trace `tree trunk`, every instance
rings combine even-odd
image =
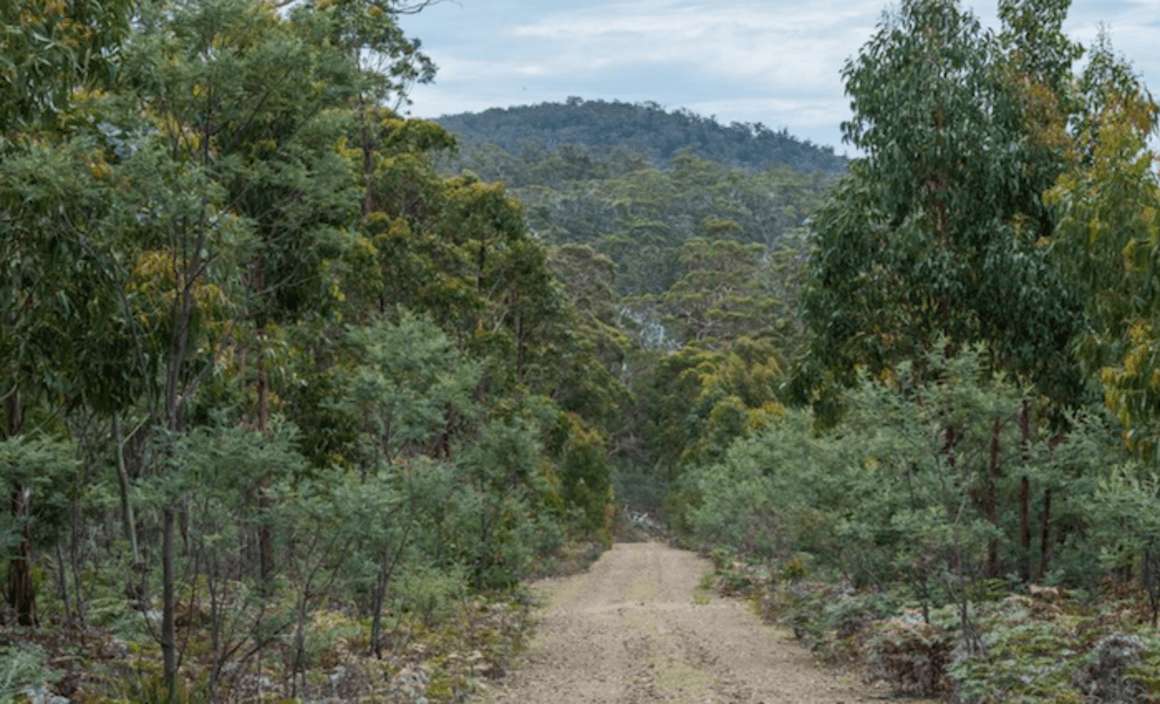
[[[16,614],[17,622],[20,626],[33,627],[38,625],[35,598],[35,586],[31,570],[32,553],[30,527],[31,489],[18,483],[11,488],[11,510],[13,518],[20,526],[20,541],[10,562],[6,592],[6,601]],[[15,438],[22,433],[22,412],[19,393],[13,390],[6,399],[6,438]]]
[[[68,590],[68,584],[63,551],[59,542],[55,545],[55,567],[57,583],[58,595],[64,606],[66,622],[72,624],[78,621],[73,618],[77,613],[73,611]]]
[[[116,448],[116,457],[121,506],[122,510],[122,525],[126,540],[130,543],[133,564],[135,571],[140,562],[140,558],[133,505],[130,500],[130,481],[125,461],[124,448],[125,440],[120,422],[120,414],[115,414],[113,419]]]
[[[80,552],[80,545],[83,540],[81,526],[80,507],[74,498],[73,505],[73,510],[76,516],[72,522],[72,528],[69,541],[69,564],[73,587],[73,596],[78,623],[83,626],[87,624],[86,605],[84,593]]]
[[[987,481],[985,491],[985,508],[987,521],[994,527],[998,528],[997,499],[997,486],[1000,442],[1001,420],[996,418],[992,429],[990,445],[990,454]],[[997,538],[991,537],[988,542],[986,573],[989,577],[996,577],[998,569],[997,560],[998,543]]]
[[[1051,487],[1047,487],[1044,492],[1042,525],[1041,532],[1041,551],[1039,568],[1037,574],[1037,579],[1042,579],[1046,574],[1050,567],[1050,540],[1052,516],[1052,510],[1051,506],[1052,496],[1052,492]]]
[[[382,619],[385,602],[386,591],[390,578],[393,564],[390,559],[390,548],[384,550],[383,561],[380,566],[380,570],[372,600],[371,653],[381,660],[381,655],[383,637],[382,632]]]
[[[203,206],[199,228],[191,248],[192,255],[188,262],[181,260],[176,252],[184,251],[183,247],[174,247],[173,266],[179,273],[179,295],[175,298],[172,310],[174,327],[167,352],[164,396],[165,406],[164,427],[172,434],[184,433],[184,413],[186,402],[195,389],[196,381],[188,382],[183,376],[189,349],[194,305],[194,287],[202,272],[202,259],[208,228],[208,210]],[[167,702],[175,702],[177,689],[177,646],[175,630],[176,583],[174,534],[178,497],[169,497],[162,510],[163,522],[161,555],[163,584],[162,621],[160,637],[163,665],[163,679],[167,693]],[[203,149],[208,150],[209,134],[204,134]]]
[[[258,491],[259,517],[258,541],[259,545],[259,572],[261,581],[266,585],[274,574],[274,549],[271,529],[264,515],[271,506],[272,502],[269,496],[270,480],[268,474],[261,479]],[[259,323],[256,329],[256,348],[255,360],[257,395],[257,430],[264,435],[269,431],[269,383],[267,365],[265,358],[265,341],[266,329],[264,324]]]
[[[410,526],[407,525],[392,556],[389,540],[383,551],[383,561],[380,566],[380,570],[373,599],[371,646],[372,653],[378,658],[382,658],[383,635],[382,630],[382,618],[387,590],[394,569],[400,559],[409,538]]]
[[[1031,567],[1033,557],[1031,553],[1032,533],[1030,515],[1030,481],[1028,476],[1024,475],[1021,479],[1019,500],[1020,514],[1020,543],[1022,560],[1021,561],[1021,579],[1025,584],[1031,580]]]
[[[1031,490],[1029,477],[1025,474],[1021,479],[1019,504],[1020,510],[1021,579],[1025,584],[1031,580],[1033,556],[1031,548],[1032,538],[1032,533],[1030,512]],[[1029,455],[1031,439],[1030,416],[1030,403],[1025,399],[1021,406],[1019,422],[1021,442],[1021,452],[1024,463],[1029,462]]]
[[[174,542],[175,514],[174,506],[170,502],[163,509],[162,560],[163,598],[162,621],[160,639],[163,661],[163,672],[167,695],[167,701],[171,704],[176,701],[177,653],[175,626],[175,591]]]
[[[13,517],[21,524],[21,539],[14,556],[10,560],[6,594],[8,604],[14,609],[18,625],[28,627],[39,626],[36,611],[35,587],[31,569],[32,556],[29,514],[31,498],[31,489],[18,485],[13,488],[11,498],[11,508]]]

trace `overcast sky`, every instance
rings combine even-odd
[[[433,84],[414,87],[409,114],[422,117],[563,100],[570,96],[631,102],[654,101],[670,109],[687,108],[726,124],[735,121],[759,123],[852,155],[851,148],[841,143],[839,124],[850,115],[840,76],[841,67],[871,37],[888,3],[881,0],[708,0],[445,0],[399,22],[407,36],[420,38],[424,49],[440,68]],[[1129,58],[1155,95],[1160,95],[1160,0],[1074,0],[1064,31],[1089,47],[1101,22],[1108,27],[1115,50]],[[987,26],[997,28],[996,2],[968,3]]]

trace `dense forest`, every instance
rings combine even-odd
[[[606,447],[622,387],[599,359],[549,266],[549,250],[529,233],[519,204],[498,184],[436,174],[432,155],[454,147],[452,135],[433,123],[406,119],[379,106],[432,74],[433,66],[374,1],[303,2],[284,12],[253,1],[137,2],[6,3],[0,153],[0,466],[7,491],[2,526],[7,561],[0,699],[59,695],[91,701],[208,701],[388,697],[421,684],[431,697],[453,700],[520,635],[511,589],[534,570],[547,570],[565,546],[596,553],[610,541],[611,495]],[[426,650],[473,655],[454,664],[423,665]]]
[[[563,146],[583,145],[596,152],[607,152],[619,147],[642,153],[654,164],[663,167],[684,150],[726,166],[758,170],[782,164],[807,173],[818,171],[836,174],[845,170],[847,158],[835,154],[832,147],[816,145],[790,135],[786,129],[774,130],[760,123],[755,124],[734,122],[727,126],[683,108],[671,111],[653,102],[631,103],[569,97],[565,103],[550,103],[489,109],[482,112],[440,116],[435,121],[456,135],[463,144],[479,145],[492,144],[509,153],[518,154],[528,147],[554,151]]]
[[[0,632],[0,699],[20,701],[463,701],[513,653],[526,633],[524,579],[578,565],[641,530],[625,515],[665,520],[673,540],[713,556],[721,590],[746,594],[826,659],[859,665],[898,688],[967,702],[1155,700],[1160,668],[1160,354],[1160,180],[1147,139],[1156,132],[1160,108],[1106,36],[1086,49],[1062,33],[1067,0],[1004,0],[996,32],[951,0],[903,0],[842,70],[854,112],[843,133],[863,157],[851,160],[756,125],[724,126],[684,111],[581,100],[423,122],[384,108],[436,74],[433,62],[394,23],[399,12],[422,9],[373,0],[306,0],[280,10],[256,0],[25,0],[0,7],[4,47],[0,83],[0,475],[7,491],[0,526],[7,555]]]

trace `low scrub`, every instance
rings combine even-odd
[[[488,682],[501,677],[530,634],[530,599],[517,593],[495,598],[470,597],[448,605],[436,619],[419,612],[397,615],[388,636],[392,646],[380,658],[370,652],[370,621],[325,609],[315,612],[310,621],[308,647],[295,669],[296,651],[291,634],[271,637],[262,651],[246,659],[244,666],[227,665],[218,675],[220,684],[229,693],[215,701],[263,701],[292,691],[291,701],[458,702],[487,688]],[[90,704],[166,702],[167,697],[155,644],[146,632],[116,634],[106,629],[92,627],[63,634],[12,629],[0,630],[0,641],[6,645],[0,659],[4,701],[56,701],[60,698]],[[205,678],[213,667],[207,648],[194,647],[211,636],[203,629],[182,632],[186,655],[176,701],[193,703],[210,701]]]
[[[828,663],[860,672],[866,682],[884,681],[901,695],[935,697],[957,704],[1057,702],[1079,704],[1160,701],[1160,639],[1149,624],[1151,608],[1145,591],[1109,581],[1093,595],[1037,586],[970,603],[965,623],[958,604],[950,603],[926,612],[904,591],[856,590],[847,580],[801,576],[801,559],[755,565],[731,559],[719,550],[713,556],[717,567],[714,582],[720,594],[747,598],[757,604],[763,619],[788,627],[800,642]]]

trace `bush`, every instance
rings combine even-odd
[[[1101,639],[1072,678],[1072,682],[1085,696],[1085,701],[1096,704],[1155,701],[1160,693],[1160,678],[1157,674],[1157,663],[1160,641],[1154,634],[1140,635],[1113,633]]]
[[[924,621],[921,616],[913,613],[887,620],[879,626],[877,633],[868,646],[868,661],[871,680],[886,680],[902,691],[925,696],[941,695],[950,691],[950,683],[947,670],[955,644],[955,635],[952,630]]]
[[[48,666],[48,655],[44,648],[34,643],[19,643],[6,646],[0,653],[0,701],[12,701],[27,691],[43,688],[47,683],[55,681],[61,673]]]
[[[971,656],[962,647],[956,651],[948,672],[959,700],[967,704],[998,704],[1002,702],[1050,702],[1084,701],[1070,684],[1071,677],[1079,663],[1075,634],[1076,618],[1065,618],[1058,607],[1018,595],[1014,595],[995,605],[993,612],[980,615],[979,620],[984,650]]]

